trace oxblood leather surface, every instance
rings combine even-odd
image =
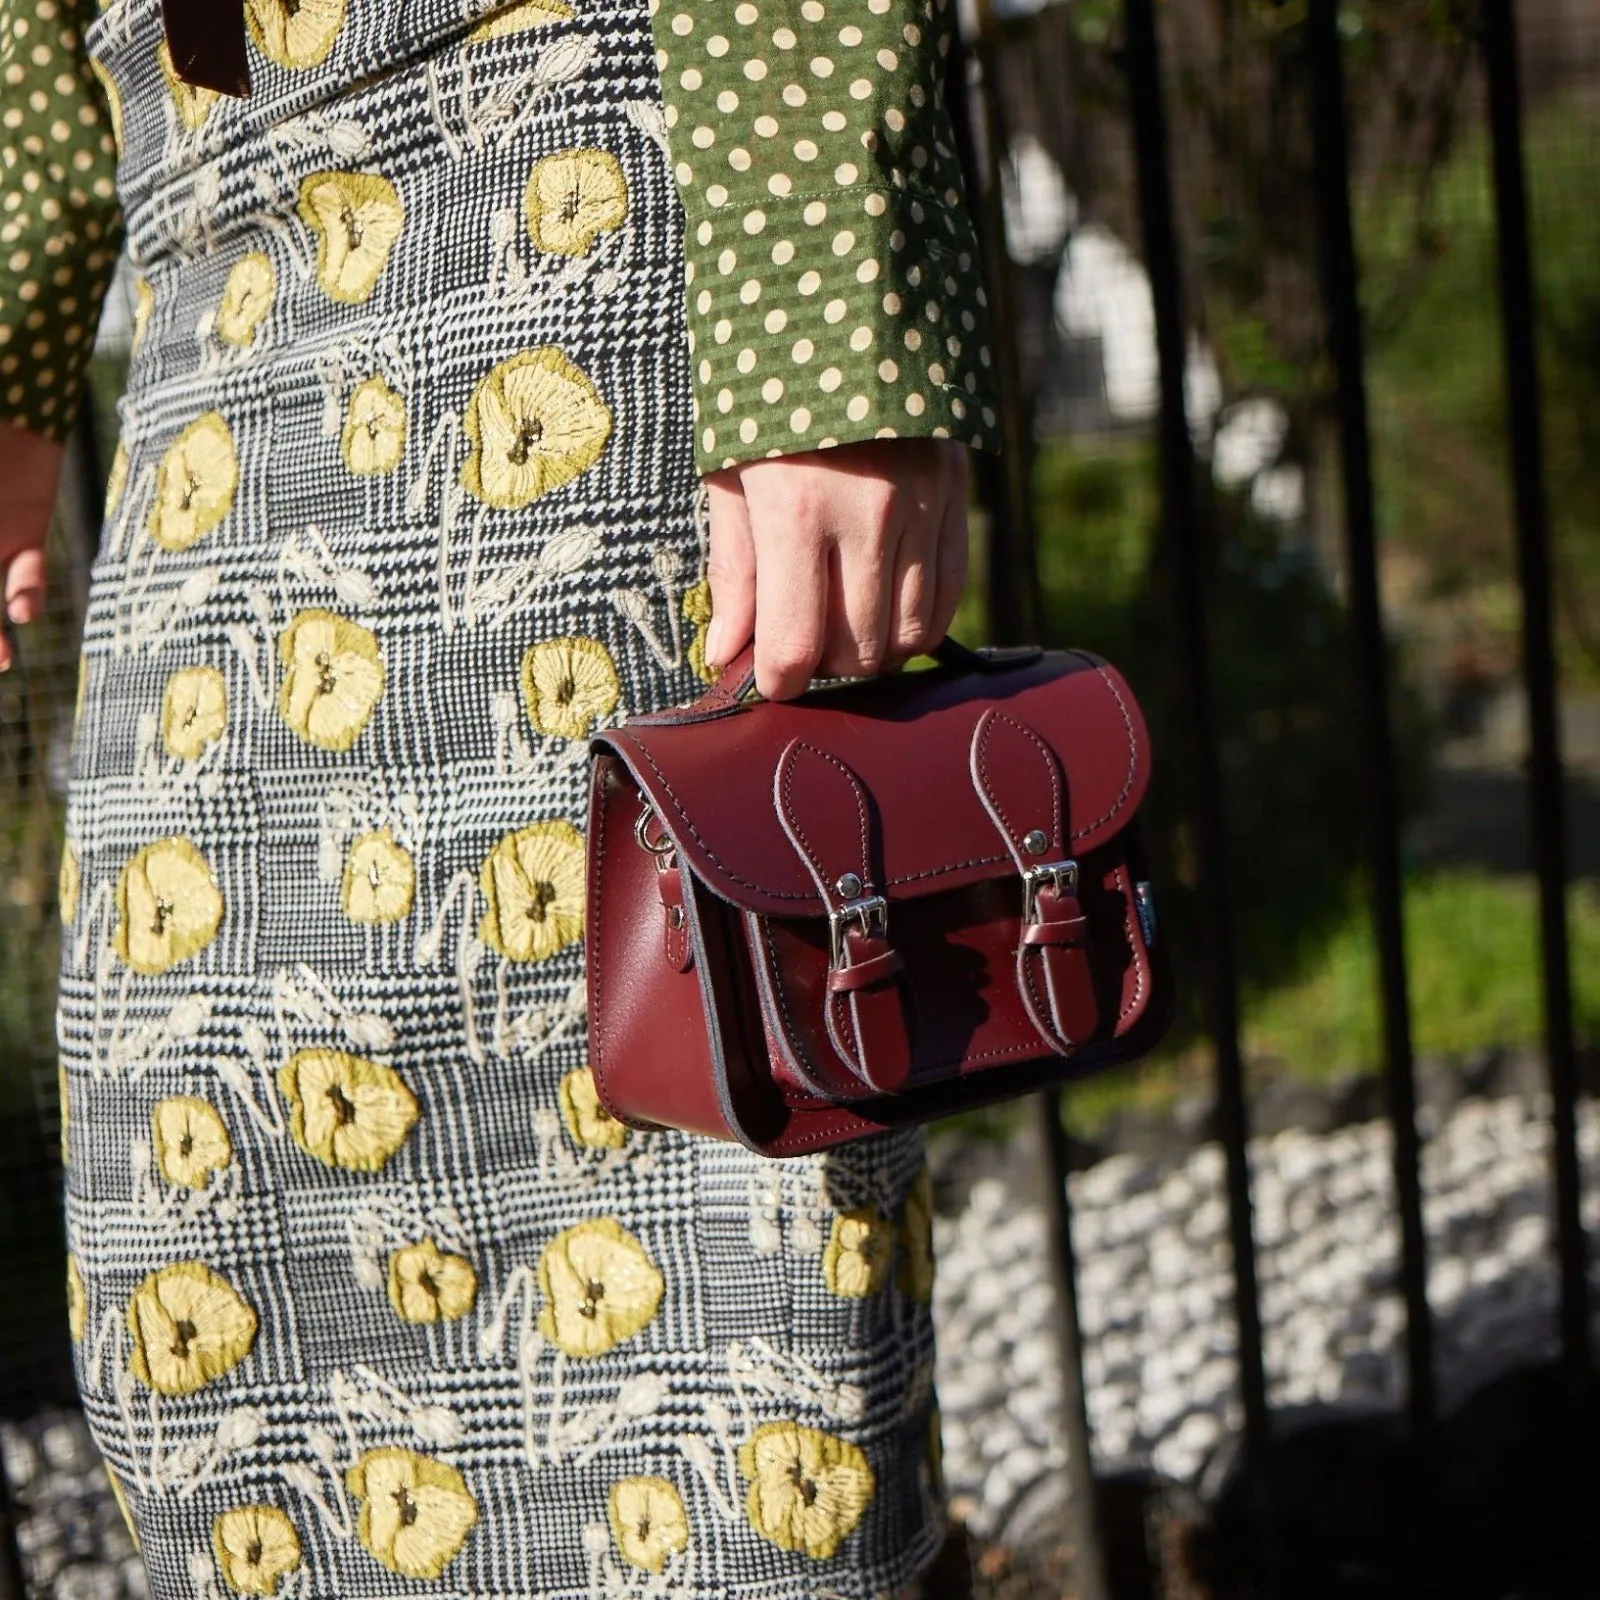
[[[965,652],[951,665],[811,693],[792,703],[743,702],[724,683],[691,708],[636,720],[595,736],[590,816],[587,942],[591,1060],[602,1101],[621,1120],[737,1139],[772,1155],[794,1154],[1080,1075],[1149,1050],[1165,1028],[1171,989],[1163,961],[1145,946],[1133,892],[1141,870],[1134,818],[1150,777],[1146,730],[1130,690],[1114,668],[1080,653],[1028,654],[984,664]],[[842,940],[855,972],[831,966],[828,912],[843,905],[837,882],[847,872],[887,902],[887,925],[856,928]],[[1077,896],[1040,893],[1037,929],[1024,927],[1021,868],[1071,857],[1079,864]],[[683,928],[669,935],[657,858],[640,847],[634,832],[644,805],[654,812],[650,838],[671,840],[672,901],[682,901]],[[1023,841],[1038,827],[1048,849],[1031,857]]]

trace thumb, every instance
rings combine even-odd
[[[756,567],[747,503],[736,471],[724,471],[707,477],[709,500],[709,550],[707,571],[713,611],[705,652],[708,665],[725,667],[754,636]]]
[[[6,572],[5,589],[6,612],[11,623],[22,624],[32,621],[43,608],[45,585],[45,553],[42,547],[34,546],[22,550],[13,557]]]

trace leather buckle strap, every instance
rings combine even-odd
[[[1017,867],[1022,883],[1023,912],[1016,956],[1016,974],[1020,997],[1033,1024],[1051,1048],[1066,1055],[1094,1036],[1100,1020],[1087,919],[1080,904],[1080,868],[1072,857],[1064,777],[1054,752],[1033,728],[993,707],[979,719],[970,742],[969,765],[975,789]]]
[[[674,841],[662,828],[653,808],[646,803],[641,810],[634,826],[634,836],[639,847],[653,857],[657,873],[657,888],[664,915],[664,954],[667,962],[679,972],[687,972],[693,963],[693,954],[684,895],[683,875]],[[652,825],[661,831],[652,835]]]
[[[900,1090],[909,1079],[912,1060],[908,996],[902,982],[903,960],[890,941],[887,900],[874,890],[872,810],[862,782],[841,759],[797,738],[782,751],[774,779],[774,807],[785,833],[809,872],[829,915],[830,964],[825,1005],[826,1030],[837,1056],[852,1073],[877,1093]]]

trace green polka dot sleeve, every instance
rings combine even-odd
[[[0,309],[0,419],[60,438],[71,426],[103,299],[120,245],[120,218],[115,199],[115,145],[106,106],[84,54],[81,36],[93,10],[87,0],[0,0]]]
[[[943,89],[954,18],[950,0],[650,0],[673,161],[685,210],[689,339],[694,370],[698,464],[702,473],[754,459],[876,437],[949,436],[979,446],[997,443],[996,399],[985,298]]]

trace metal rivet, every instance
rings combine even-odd
[[[1046,834],[1042,830],[1034,829],[1025,836],[1022,842],[1024,851],[1030,855],[1036,856],[1041,855],[1048,849],[1049,841]]]
[[[838,895],[845,900],[853,900],[859,898],[863,892],[863,884],[861,878],[853,873],[846,873],[837,880],[835,888]]]

